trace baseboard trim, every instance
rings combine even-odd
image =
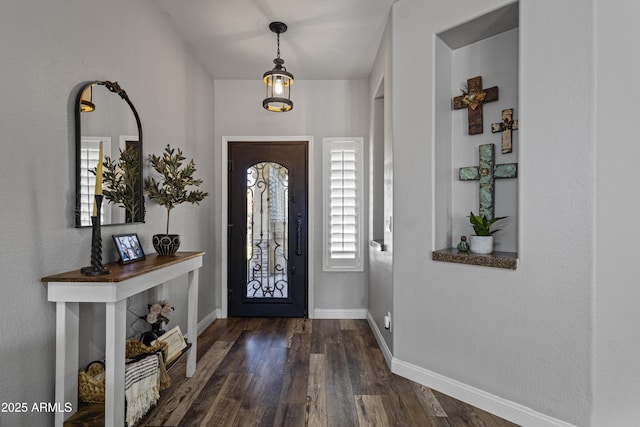
[[[484,391],[412,364],[393,358],[391,365],[392,372],[433,389],[520,425],[528,427],[575,427],[574,425],[551,417],[519,404],[499,397]]]
[[[368,309],[320,309],[316,308],[313,312],[313,318],[318,319],[367,319]]]
[[[393,355],[392,354],[378,327],[378,326],[370,312],[367,312],[367,319],[376,339],[385,359],[386,362],[390,369],[392,368]]]

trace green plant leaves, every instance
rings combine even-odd
[[[501,229],[491,230],[491,226],[498,221],[509,217],[505,216],[501,217],[496,217],[490,220],[485,216],[477,216],[470,212],[470,222],[477,236],[489,236],[494,233]]]
[[[189,190],[188,187],[197,187],[204,181],[192,177],[196,171],[195,163],[193,159],[183,166],[185,158],[181,149],[172,149],[168,144],[162,156],[158,156],[153,154],[149,155],[148,160],[155,171],[161,175],[161,179],[157,180],[151,176],[144,179],[144,190],[147,192],[149,199],[153,200],[167,209],[167,235],[169,227],[169,219],[170,211],[176,206],[185,202],[196,204],[204,199],[209,193],[198,190]]]
[[[132,147],[125,150],[120,149],[119,161],[112,160],[108,155],[103,162],[103,180],[105,185],[103,191],[103,195],[109,202],[120,206],[126,209],[132,220],[135,218],[139,210],[138,202],[135,192],[135,187],[140,166],[139,161],[139,151]]]

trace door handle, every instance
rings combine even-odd
[[[297,243],[296,254],[298,255],[302,255],[301,242],[301,231],[302,221],[301,216],[302,216],[299,212],[297,215],[298,218],[296,224],[297,222]]]

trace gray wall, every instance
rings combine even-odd
[[[592,13],[584,1],[520,1],[520,127],[518,139],[520,153],[519,198],[519,264],[517,272],[430,261],[428,244],[435,241],[433,176],[422,169],[433,162],[434,133],[433,86],[435,35],[508,3],[498,0],[434,2],[403,0],[393,6],[392,56],[393,60],[394,230],[394,356],[414,373],[434,373],[564,421],[586,426],[590,417],[592,351],[592,285],[595,257],[593,236],[594,210],[592,121],[593,91]],[[415,182],[422,182],[422,197],[415,197]],[[579,92],[581,103],[568,101]]]
[[[369,266],[369,283],[368,306],[370,320],[374,321],[389,352],[393,353],[392,329],[384,329],[384,318],[389,311],[393,320],[393,230],[385,227],[386,221],[393,221],[393,171],[394,167],[393,156],[392,88],[391,49],[392,22],[389,18],[369,79],[369,97],[371,104],[370,144],[372,148],[370,154],[372,168],[370,172],[371,199],[382,198],[382,206],[371,206],[371,216],[370,239],[382,239],[386,247],[384,252],[370,247]],[[384,96],[384,101],[377,101],[378,107],[383,109],[382,117],[374,112],[374,98]]]
[[[594,312],[594,385],[592,426],[612,426],[633,427],[640,423],[640,392],[638,386],[640,379],[640,343],[638,328],[640,317],[638,306],[640,299],[640,266],[636,257],[639,238],[637,215],[640,208],[637,184],[638,160],[640,156],[637,127],[638,113],[635,100],[640,96],[640,89],[636,83],[640,70],[637,40],[637,26],[634,22],[640,14],[640,3],[622,0],[595,0],[595,50],[597,77],[594,83],[596,121],[593,126],[596,177],[595,184],[597,221],[594,234],[586,226],[583,231],[594,235],[594,243],[597,253],[594,280],[591,284],[594,290],[593,308]]]
[[[462,395],[460,385],[478,390],[464,396],[473,401],[484,393],[499,405],[493,407],[510,413],[517,403],[519,417],[531,409],[537,413],[524,425],[555,425],[563,421],[580,426],[636,426],[640,417],[640,394],[638,390],[640,342],[637,337],[640,266],[635,261],[638,238],[636,214],[640,208],[635,175],[640,149],[637,141],[635,100],[640,90],[635,82],[640,71],[640,60],[629,52],[637,51],[634,19],[640,14],[640,4],[627,1],[520,1],[519,58],[519,143],[518,230],[519,266],[517,272],[425,262],[417,242],[433,241],[436,247],[442,244],[432,226],[443,219],[431,216],[433,203],[447,202],[447,195],[427,179],[424,199],[412,199],[410,192],[420,164],[430,162],[432,147],[448,133],[433,133],[432,90],[428,83],[438,64],[432,62],[438,43],[430,42],[435,35],[510,2],[489,0],[470,5],[462,0],[437,4],[403,0],[393,6],[392,83],[395,205],[401,207],[413,203],[415,210],[396,210],[394,242],[393,299],[395,314],[393,365],[415,379],[431,381],[439,375],[440,384]]]
[[[145,153],[159,153],[167,143],[182,147],[188,157],[195,157],[199,175],[205,182],[202,189],[213,193],[213,82],[191,55],[164,15],[148,1],[83,1],[10,0],[2,2],[0,17],[0,45],[3,56],[0,72],[0,145],[0,198],[4,205],[1,216],[2,248],[0,259],[0,290],[4,297],[0,303],[0,402],[54,402],[55,305],[47,301],[47,290],[40,277],[80,268],[90,262],[91,229],[75,229],[73,220],[75,171],[73,108],[78,83],[91,80],[110,80],[119,82],[135,104],[142,121]],[[183,235],[184,250],[202,250],[207,252],[201,272],[199,319],[215,310],[212,267],[215,251],[212,243],[214,198],[210,197],[198,207],[179,206],[172,214],[172,230]],[[115,260],[109,235],[137,231],[147,252],[152,253],[151,236],[164,230],[165,212],[161,207],[148,202],[146,224],[103,228],[105,261]],[[82,335],[83,359],[104,356],[103,309],[87,306],[82,309]],[[48,426],[53,424],[53,414],[30,412],[26,414],[0,413],[0,426]],[[168,291],[175,296],[176,311],[169,326],[180,324],[186,332],[186,307],[179,297],[182,281],[176,280]],[[132,310],[144,310],[146,302],[154,300],[152,293],[132,302]],[[145,329],[146,325],[136,324],[136,328]]]

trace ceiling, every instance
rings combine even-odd
[[[391,7],[396,0],[191,0],[187,1],[169,0],[152,0],[167,13],[195,55],[214,79],[261,79],[263,74],[274,66],[273,61],[277,52],[277,35],[269,30],[269,24],[273,21],[282,21],[288,26],[288,30],[280,36],[281,57],[285,62],[284,66],[298,79],[315,80],[363,79],[368,77],[377,52]]]

